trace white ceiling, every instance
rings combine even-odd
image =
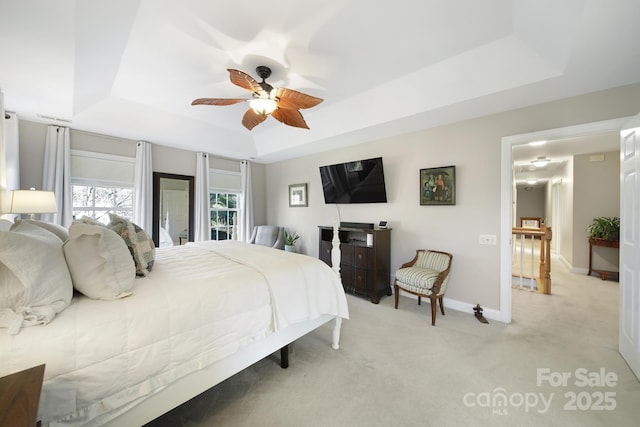
[[[369,0],[326,0],[319,2],[292,0],[253,1],[167,0],[21,0],[0,0],[0,87],[5,94],[5,107],[27,120],[46,121],[43,115],[71,121],[71,128],[211,153],[232,158],[251,158],[267,163],[479,116],[640,81],[640,25],[640,1],[630,0],[400,0],[374,3]],[[258,64],[272,67],[271,85],[287,87],[326,99],[321,105],[302,112],[311,130],[287,127],[270,118],[250,132],[240,124],[247,104],[222,107],[189,105],[198,97],[246,97],[249,93],[230,83],[226,68],[236,68],[253,75]]]

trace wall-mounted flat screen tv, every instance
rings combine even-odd
[[[320,166],[320,171],[325,203],[330,204],[375,203],[387,203],[382,157],[374,158],[324,166]]]

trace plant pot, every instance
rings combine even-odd
[[[296,248],[295,245],[285,245],[284,250],[288,252],[296,252]]]

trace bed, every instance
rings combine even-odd
[[[346,298],[337,274],[322,262],[312,257],[234,241],[210,241],[156,249],[153,268],[146,277],[136,278],[131,295],[107,301],[92,299],[75,291],[68,307],[58,313],[48,324],[24,327],[13,336],[0,329],[0,376],[42,364],[46,365],[38,417],[44,426],[97,425],[143,425],[328,322],[335,321],[328,340],[334,349],[338,349],[341,321],[349,317]]]

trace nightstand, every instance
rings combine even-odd
[[[36,422],[39,401],[45,369],[45,364],[38,366],[5,376],[0,379],[0,426],[31,427],[38,425]]]

